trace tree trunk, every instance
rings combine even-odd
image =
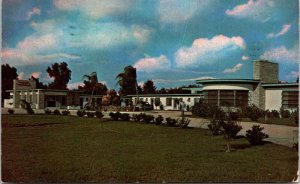
[[[228,134],[227,141],[227,148],[226,152],[230,152],[230,136]]]

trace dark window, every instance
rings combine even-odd
[[[166,106],[171,106],[172,104],[172,98],[166,98]]]
[[[299,93],[298,91],[283,91],[282,94],[282,106],[284,109],[293,108],[297,108],[299,104],[298,105]]]
[[[232,106],[236,105],[234,103],[234,90],[220,90],[220,106]]]
[[[64,95],[62,98],[62,105],[65,106],[66,104],[66,99]]]
[[[56,107],[56,101],[48,101],[47,104],[48,107]]]
[[[216,90],[208,90],[206,93],[206,97],[207,103],[211,104],[218,105],[218,91]]]
[[[249,94],[248,96],[248,91],[244,91],[240,90],[242,91],[236,91],[236,106],[238,107],[247,106],[248,104],[248,98]]]

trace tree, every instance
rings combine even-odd
[[[154,84],[152,80],[148,80],[144,83],[143,88],[143,92],[146,94],[155,94],[156,92],[156,86],[155,88]]]
[[[9,99],[9,93],[5,91],[8,90],[12,90],[13,88],[13,80],[18,78],[17,69],[15,67],[11,67],[11,66],[7,64],[3,64],[1,69],[2,75],[2,105],[4,101],[4,99]]]
[[[68,83],[71,79],[71,71],[68,67],[68,64],[64,62],[60,63],[55,63],[50,66],[52,67],[48,67],[47,70],[48,73],[51,78],[54,78],[54,80],[53,82],[49,84],[49,88],[52,89],[60,89],[64,90],[67,89],[67,85]]]
[[[136,68],[135,68],[130,65],[125,67],[123,72],[118,74],[116,78],[117,82],[120,86],[121,87],[120,92],[123,95],[136,94],[137,92],[137,81]]]
[[[34,78],[36,77],[32,76],[28,79],[31,80],[37,81],[36,82],[36,88],[39,89],[47,89],[48,86],[39,81],[39,78]]]
[[[107,95],[103,96],[102,101],[102,105],[105,106],[113,105],[118,106],[120,102],[120,97],[118,96],[116,91],[114,90],[108,90],[107,93]]]

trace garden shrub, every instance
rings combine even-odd
[[[53,112],[54,115],[60,115],[61,114],[59,110],[57,109],[56,108]]]
[[[260,125],[254,125],[253,124],[252,129],[247,130],[246,133],[246,137],[249,142],[253,145],[262,145],[264,143],[263,139],[268,138],[268,137],[269,136],[261,131],[265,128],[264,127],[260,127]]]
[[[101,111],[97,111],[96,110],[95,115],[97,118],[102,118],[104,116]]]
[[[119,112],[114,112],[116,113],[110,112],[109,115],[110,116],[112,120],[117,121],[118,121],[121,115],[121,113]]]
[[[133,114],[132,117],[133,121],[137,122],[141,122],[143,119],[143,115],[144,117],[143,113],[139,113],[141,114]]]
[[[170,127],[176,126],[177,120],[169,117],[168,118],[167,116],[166,121],[167,126],[172,126]]]
[[[249,118],[253,121],[257,121],[258,119],[259,118],[263,116],[264,115],[264,111],[260,109],[253,104],[252,105],[244,107],[243,107],[242,111],[244,115],[244,116]]]
[[[296,110],[292,112],[290,117],[297,125],[299,122],[299,108],[296,109]]]
[[[120,115],[120,119],[123,121],[129,121],[130,119],[130,115],[127,113],[121,113]]]
[[[191,120],[187,118],[180,118],[182,119],[177,119],[177,125],[182,128],[187,128],[187,127],[189,124]]]
[[[273,118],[280,118],[280,115],[278,111],[276,110],[272,110],[271,113]]]
[[[160,110],[164,110],[164,106],[162,104],[159,106]]]
[[[70,114],[70,111],[68,110],[64,110],[61,112],[63,113],[61,114],[66,116]]]
[[[155,124],[157,125],[161,125],[163,122],[164,118],[160,115],[156,117],[155,120]]]
[[[14,114],[15,111],[12,109],[8,109],[8,113],[10,114]]]
[[[208,126],[209,129],[212,133],[212,135],[221,135],[222,133],[222,129],[221,129],[222,127],[219,121],[221,121],[214,118],[210,121],[210,124]]]
[[[280,110],[281,118],[290,118],[291,114],[289,110]]]
[[[239,120],[240,118],[240,113],[238,112],[234,112],[230,111],[229,113],[228,111],[228,115],[231,120]]]
[[[222,128],[222,133],[230,137],[231,138],[235,138],[238,133],[238,131],[239,133],[241,129],[242,131],[242,126],[238,125],[236,121],[229,120],[225,121],[221,119],[220,121],[219,119],[219,122]]]
[[[152,123],[154,119],[154,116],[153,115],[149,115],[145,114],[143,117],[143,122],[146,123]]]
[[[96,115],[95,114],[94,112],[87,112],[86,115],[87,113],[87,117],[92,118]]]
[[[220,108],[215,105],[209,104],[205,102],[202,99],[201,101],[195,104],[191,110],[192,111],[192,115],[195,116],[209,118],[211,118],[216,114],[220,112]]]
[[[30,103],[25,100],[21,100],[21,107],[25,109],[27,112],[27,114],[34,114],[34,112],[32,108]]]
[[[50,109],[46,109],[44,110],[45,114],[49,114],[48,115],[52,113],[52,111]]]
[[[82,112],[82,110],[78,110],[77,112],[77,116],[82,117],[87,113],[83,110]]]

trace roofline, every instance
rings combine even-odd
[[[22,91],[33,90],[46,91],[50,91],[65,92],[78,92],[82,93],[85,91],[81,91],[67,90],[53,89],[16,89],[16,91]],[[6,90],[6,92],[12,92],[15,90]]]
[[[262,84],[262,88],[263,87],[269,88],[268,87],[270,88],[275,87],[298,87],[299,85],[299,83],[279,83],[281,84],[275,83],[265,83],[267,84]]]
[[[198,84],[211,83],[257,83],[261,82],[261,80],[247,79],[204,79],[202,80],[196,80],[197,85]]]

